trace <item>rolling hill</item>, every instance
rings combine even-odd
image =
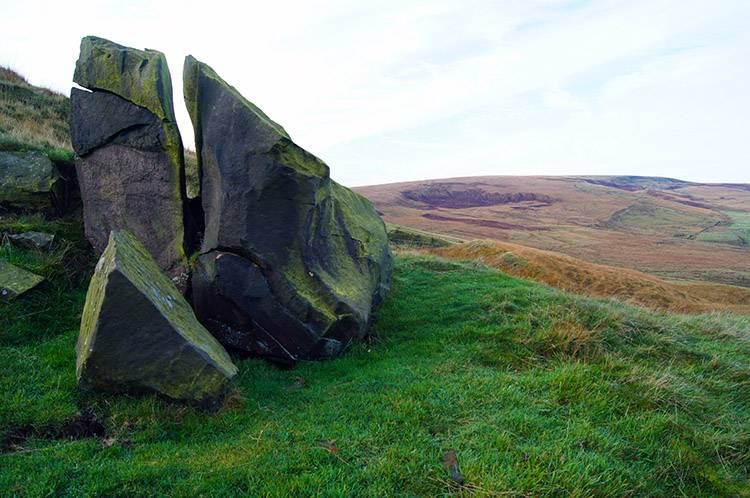
[[[666,178],[621,176],[555,177],[492,176],[486,177],[456,178],[361,187],[353,189],[368,198],[388,223],[463,240],[485,239],[514,243],[567,255],[589,262],[636,270],[671,281],[721,283],[750,288],[750,184],[701,184]]]

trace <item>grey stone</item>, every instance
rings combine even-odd
[[[71,141],[78,158],[76,168],[83,202],[85,234],[98,253],[104,250],[111,230],[127,230],[138,238],[170,277],[179,279],[187,273],[186,242],[191,225],[186,225],[187,210],[182,142],[174,119],[171,82],[164,54],[151,50],[142,51],[122,46],[101,38],[87,37],[82,40],[80,57],[77,63],[74,81],[94,91],[72,89],[70,116]]]
[[[59,172],[50,159],[41,153],[31,151],[26,153],[12,152],[0,152],[0,205],[12,208],[53,212],[62,209],[64,194],[64,185]]]
[[[45,251],[51,249],[55,236],[52,234],[43,233],[43,232],[30,231],[19,234],[5,234],[11,242],[22,247],[30,249],[37,249]]]
[[[133,392],[154,391],[172,399],[186,402],[211,410],[219,408],[230,381],[238,371],[224,349],[196,319],[189,305],[141,244],[129,233],[112,231],[107,247],[98,263],[87,294],[76,351],[77,355],[76,374],[81,388],[104,392]]]
[[[43,283],[46,280],[42,277],[12,264],[4,260],[0,259],[0,299],[10,300],[18,297],[30,291]]]
[[[327,164],[292,142],[286,131],[219,77],[210,67],[188,56],[183,70],[185,101],[194,124],[206,228],[197,271],[193,278],[195,309],[198,317],[223,343],[286,362],[334,356],[352,342],[363,338],[369,329],[372,306],[381,300],[394,268],[384,224],[367,200],[331,180]]]

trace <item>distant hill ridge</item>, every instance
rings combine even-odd
[[[706,184],[661,177],[629,176],[485,176],[477,177],[438,179],[361,187],[353,189],[371,201],[387,223],[460,240],[484,239],[517,244],[567,255],[588,262],[636,270],[664,279],[685,282],[718,283],[750,287],[750,184]]]

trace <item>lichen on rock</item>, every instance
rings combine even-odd
[[[127,230],[143,242],[162,268],[172,277],[184,274],[187,263],[186,253],[191,249],[186,242],[194,237],[188,215],[182,142],[174,117],[171,80],[164,54],[154,50],[139,50],[122,46],[102,38],[89,36],[82,40],[80,54],[73,80],[92,91],[74,89],[71,93],[70,125],[72,146],[79,157],[76,166],[82,195],[86,236],[98,252],[104,251],[111,230]]]
[[[45,281],[44,277],[35,274],[12,264],[4,260],[0,259],[0,299],[7,300],[16,298],[34,289]]]
[[[114,232],[110,234],[109,244],[99,260],[87,294],[77,346],[76,374],[81,388],[107,392],[131,392],[154,391],[173,399],[190,403],[212,410],[219,408],[229,382],[238,371],[224,349],[196,319],[189,305],[138,240],[126,232]]]
[[[12,208],[45,211],[50,212],[60,208],[63,202],[64,188],[60,173],[49,158],[42,153],[31,151],[27,152],[0,152],[0,204]]]
[[[185,99],[195,130],[206,229],[196,272],[193,277],[196,316],[225,344],[287,362],[331,357],[343,350],[350,342],[362,339],[369,329],[372,306],[382,299],[394,267],[383,222],[366,199],[331,180],[326,163],[294,143],[284,129],[225,82],[209,66],[187,56],[183,74]]]

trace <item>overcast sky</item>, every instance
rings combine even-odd
[[[750,183],[750,1],[746,0],[382,0],[206,1],[107,1],[84,2],[0,0],[0,63],[18,70],[30,81],[68,94],[82,36],[97,35],[130,47],[156,49],[165,53],[172,73],[177,116],[184,143],[193,149],[192,127],[181,100],[183,56],[190,54],[213,67],[223,78],[285,128],[295,142],[329,163],[333,179],[350,186],[472,175],[636,175],[667,176],[692,181]]]

